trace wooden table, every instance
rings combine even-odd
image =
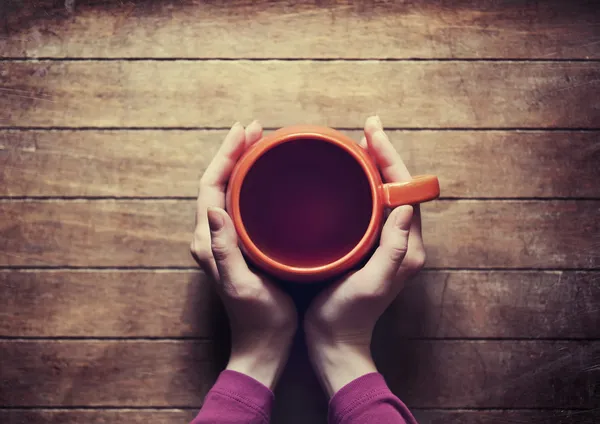
[[[313,123],[338,127],[358,139],[365,117],[378,112],[412,172],[439,174],[444,198],[423,207],[424,232],[428,250],[427,269],[408,286],[379,323],[374,344],[375,356],[392,389],[412,408],[422,423],[596,423],[600,421],[600,9],[597,1],[384,1],[22,0],[1,0],[0,11],[0,423],[182,423],[193,417],[226,360],[227,344],[223,312],[204,275],[197,270],[189,254],[197,182],[231,123],[259,118],[267,129],[298,123]],[[278,389],[274,423],[325,423],[327,403],[301,350],[296,349]]]

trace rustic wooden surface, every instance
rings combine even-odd
[[[389,127],[465,128],[542,128],[600,128],[600,70],[595,62],[408,61],[222,61],[212,60],[202,61],[52,61],[14,61],[3,63],[2,77],[5,85],[0,102],[0,127],[229,127],[235,117],[247,123],[259,115],[264,126],[273,127],[305,122],[340,127],[359,127],[368,115],[377,112]]]
[[[0,214],[6,218],[0,224],[0,266],[53,267],[68,266],[79,267],[189,267],[195,265],[189,251],[190,233],[193,229],[195,201],[191,200],[51,200],[0,200]],[[508,200],[445,200],[424,205],[422,209],[425,225],[423,231],[428,247],[428,268],[579,268],[592,269],[600,267],[600,250],[597,237],[592,236],[600,233],[600,200]]]
[[[227,358],[227,320],[206,276],[197,270],[188,252],[197,182],[231,123],[258,118],[268,128],[303,122],[336,126],[357,140],[365,116],[378,112],[411,171],[440,175],[443,199],[423,207],[424,232],[428,250],[427,270],[409,283],[377,325],[373,347],[376,360],[392,389],[408,403],[421,423],[531,423],[590,424],[600,422],[600,8],[594,0],[408,1],[364,0],[284,1],[132,0],[0,0],[0,423],[17,424],[181,423],[192,419]],[[276,423],[325,423],[327,404],[298,338],[278,390],[272,421]]]
[[[450,4],[442,0],[422,0],[417,3],[407,1],[365,0],[305,0],[153,1],[77,0],[72,8],[66,8],[61,0],[35,0],[36,8],[28,7],[30,3],[9,0],[7,17],[4,30],[12,37],[0,40],[0,57],[25,58],[31,57],[160,58],[405,58],[504,58],[575,59],[600,58],[597,44],[599,11],[594,1],[577,1],[569,3],[559,0],[534,3],[524,0],[507,0],[484,2],[476,0],[457,0]]]
[[[41,424],[78,424],[82,423],[95,424],[120,423],[137,424],[145,424],[150,421],[154,424],[186,423],[192,420],[198,409],[159,409],[135,410],[127,409],[117,410],[95,409],[65,409],[51,410],[39,408],[35,410],[16,409],[0,411],[0,420],[6,424],[26,424],[34,422]],[[576,423],[581,424],[596,424],[598,420],[598,413],[594,411],[568,410],[547,411],[541,410],[508,410],[504,411],[494,410],[483,411],[477,410],[430,410],[412,409],[419,423],[440,424],[486,424],[509,423],[562,424]],[[306,423],[296,416],[285,421],[294,424]]]
[[[0,298],[5,299],[0,315],[0,337],[61,337],[142,338],[157,337],[210,339],[218,336],[224,322],[223,312],[206,276],[196,271],[104,270],[7,270],[0,273]],[[595,302],[600,294],[600,273],[596,271],[424,271],[414,280],[408,283],[404,291],[383,318],[384,329],[399,337],[420,338],[550,338],[587,339],[600,338],[600,320]]]
[[[195,197],[197,192],[198,179],[210,161],[225,134],[226,130],[98,130],[82,131],[12,130],[0,130],[0,150],[3,160],[0,177],[6,183],[0,187],[0,195],[7,197],[176,197]],[[434,170],[440,179],[443,198],[546,198],[600,198],[600,186],[597,182],[600,177],[600,145],[595,131],[416,131],[390,131],[389,135],[409,168],[416,170]],[[362,131],[343,131],[358,141]]]
[[[410,404],[420,408],[501,408],[505,407],[588,408],[595,406],[598,381],[593,369],[600,354],[600,341],[500,341],[478,340],[465,341],[445,340],[412,341],[390,346],[388,338],[383,338],[374,344],[384,343],[382,347],[377,346],[375,359],[387,378],[391,388]],[[212,343],[200,341],[52,340],[6,340],[0,342],[3,358],[0,368],[3,377],[0,383],[0,403],[16,406],[102,406],[137,407],[142,406],[165,407],[199,407],[222,361]],[[294,391],[286,388],[292,374],[282,377],[282,398],[291,404]],[[313,374],[307,367],[304,375]],[[557,372],[563,378],[556,382]],[[294,405],[293,409],[302,409],[301,405]],[[399,367],[398,362],[411,365]]]

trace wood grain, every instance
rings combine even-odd
[[[600,353],[600,342],[485,341],[471,342],[460,341],[410,342],[390,346],[387,342],[385,349],[376,352],[377,360],[392,389],[412,407],[441,408],[468,407],[485,408],[592,408],[598,406],[598,357]],[[214,381],[218,367],[210,353],[211,346],[203,343],[183,341],[11,341],[0,341],[1,360],[0,403],[14,407],[31,406],[199,407],[206,391]],[[321,402],[322,393],[314,390],[304,392],[305,399],[293,398],[297,404]],[[292,401],[289,394],[278,397],[284,404]],[[293,387],[295,381],[287,379],[284,387]]]
[[[600,312],[596,304],[600,301],[600,272],[479,272],[465,271],[451,272],[425,271],[407,284],[404,290],[379,323],[383,334],[396,334],[400,337],[471,338],[600,338]]]
[[[512,128],[516,127],[557,128],[600,128],[600,64],[593,62],[415,62],[371,61],[355,62],[333,61],[209,61],[46,61],[4,62],[1,70],[0,127],[228,127],[236,120],[247,122],[258,117],[267,128],[299,123],[324,124],[337,127],[360,128],[368,115],[378,112],[388,127]]]
[[[205,274],[190,271],[47,271],[4,270],[0,274],[0,337],[192,337],[215,338],[227,331],[223,312]],[[600,298],[600,272],[450,272],[426,271],[410,282],[379,323],[378,332],[397,337],[432,338],[600,338],[600,313],[596,305]]]
[[[78,0],[72,10],[66,9],[63,3],[52,0],[8,1],[4,35],[0,40],[0,57],[81,57],[126,58],[130,57],[247,58],[572,58],[584,59],[600,57],[597,41],[599,34],[597,25],[600,15],[594,1],[579,1],[567,2],[556,0],[533,4],[524,0],[485,2],[474,0],[455,1],[450,5],[442,0],[423,0],[416,2],[368,1],[286,1],[282,2],[237,0],[224,2],[184,0],[180,1],[152,1]]]
[[[508,410],[502,411],[472,411],[468,410],[446,411],[415,410],[413,413],[420,424],[499,424],[497,423],[510,424],[528,423],[535,424],[593,424],[597,423],[600,416],[599,410],[587,410],[571,411],[567,410],[545,411]]]
[[[323,1],[93,0],[0,0],[0,385],[0,422],[9,424],[140,423],[190,422],[227,359],[229,348],[227,320],[206,276],[197,270],[188,252],[198,180],[233,121],[259,119],[268,128],[300,123],[314,123],[349,129],[361,127],[366,116],[379,113],[412,172],[439,174],[445,199],[422,207],[429,269],[410,282],[378,323],[373,340],[374,357],[393,391],[411,407],[421,424],[518,422],[590,424],[600,421],[600,184],[598,130],[600,126],[600,9],[595,1],[423,0],[412,2],[328,0]],[[326,423],[327,401],[310,366],[300,332],[277,392],[273,423]],[[348,130],[356,140],[361,132]]]
[[[62,196],[192,197],[196,195],[199,176],[205,171],[227,131],[218,130],[172,131],[151,130],[133,131],[92,131],[0,130],[0,195],[13,197]],[[412,173],[434,173],[439,176],[444,197],[475,197],[479,198],[508,197],[600,198],[600,166],[600,152],[599,133],[594,131],[526,131],[389,131],[389,135]],[[358,141],[363,131],[343,131]]]
[[[138,201],[77,201],[0,201],[0,216],[5,217],[0,223],[0,266],[149,267],[186,267],[195,265],[189,253],[190,236],[193,230],[195,201],[158,200]],[[600,201],[478,201],[460,200],[456,201],[439,201],[423,205],[424,236],[428,250],[428,268],[598,268],[600,264],[597,234],[600,234]]]
[[[423,205],[424,235],[428,257],[428,266],[458,268],[466,267],[473,268],[491,267],[508,268],[528,267],[539,268],[596,268],[599,262],[597,234],[600,234],[600,203],[593,201],[553,201],[549,202],[527,201],[466,201],[437,202]]]
[[[224,330],[225,316],[218,298],[211,288],[211,283],[203,273],[190,271],[110,271],[104,272],[52,271],[30,272],[6,270],[0,272],[0,336],[28,337],[214,337]]]
[[[83,423],[92,424],[146,424],[150,422],[154,424],[176,424],[189,423],[193,419],[198,410],[106,410],[101,409],[93,410],[50,410],[39,409],[37,410],[0,410],[0,422],[7,424],[25,424],[29,423],[46,424],[79,424]]]
[[[150,421],[154,424],[179,424],[189,422],[195,417],[197,409],[157,410],[105,410],[101,409],[91,410],[75,410],[65,409],[61,410],[41,409],[28,410],[20,409],[14,410],[0,410],[0,422],[7,424],[78,424],[82,423],[93,424],[146,424]],[[554,411],[534,410],[508,410],[504,411],[484,410],[462,410],[455,411],[433,410],[411,410],[420,424],[488,424],[507,423],[564,424],[596,424],[600,416],[597,410],[558,410]],[[272,423],[299,423],[308,416],[310,411],[305,411],[303,416],[290,417],[286,420],[273,419]],[[317,418],[311,424],[327,423],[326,415],[320,414],[310,418]]]
[[[125,406],[148,405],[156,406],[167,405],[200,405],[200,401],[214,383],[224,360],[220,357],[214,344],[207,342],[117,341],[0,341],[0,350],[2,357],[0,364],[0,373],[3,377],[0,383],[0,404],[15,406],[48,405],[62,406],[85,405],[121,405]]]
[[[580,342],[451,341],[414,342],[406,346],[390,344],[388,338],[380,338],[374,348],[375,359],[393,391],[413,407],[427,408],[448,407],[490,407],[515,408],[542,407],[555,408],[559,405],[570,405],[585,408],[595,408],[599,406],[598,393],[600,389],[597,366],[600,355],[600,342]]]

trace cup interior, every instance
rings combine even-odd
[[[373,211],[373,195],[366,172],[352,154],[342,147],[325,140],[314,138],[301,138],[287,141],[274,146],[258,158],[248,171],[242,183],[240,194],[240,215],[248,236],[259,250],[281,264],[294,267],[307,268],[319,267],[333,262],[345,256],[358,244],[367,230]]]

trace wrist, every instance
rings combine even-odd
[[[264,334],[264,333],[251,337],[246,336],[243,340],[232,340],[232,349],[229,361],[226,369],[239,372],[248,376],[258,381],[273,391],[287,361],[293,337],[293,332],[276,332],[278,333]]]
[[[310,358],[316,373],[324,389],[330,398],[342,388],[349,383],[362,376],[370,373],[377,372],[377,369],[371,355],[369,344],[356,344],[332,341],[316,340],[307,336],[307,345]]]

